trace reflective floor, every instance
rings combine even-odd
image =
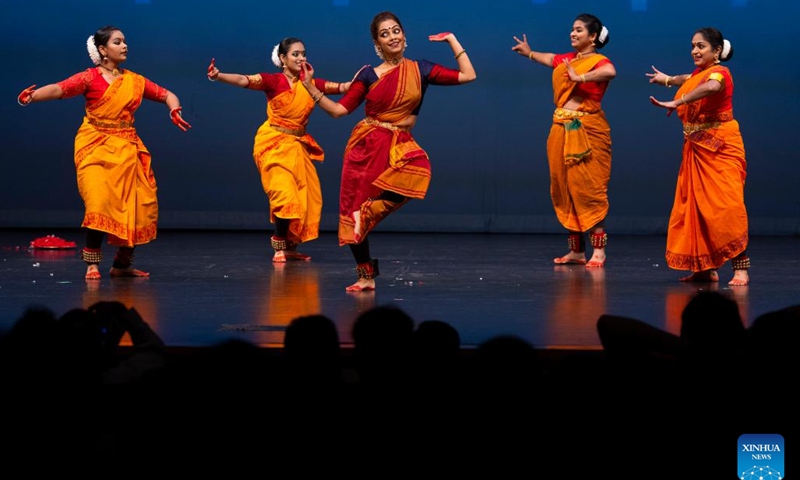
[[[371,237],[372,255],[381,261],[376,293],[345,293],[344,288],[356,279],[349,249],[340,247],[332,231],[300,247],[302,252],[312,256],[312,261],[273,265],[268,232],[161,231],[157,240],[136,249],[136,266],[151,273],[150,279],[109,278],[107,274],[114,250],[105,245],[101,281],[84,281],[85,265],[79,256],[84,234],[76,230],[0,230],[0,330],[7,330],[29,305],[46,306],[60,316],[71,308],[84,307],[101,300],[117,300],[136,308],[170,347],[205,347],[230,338],[242,338],[266,347],[282,346],[284,327],[296,316],[321,313],[336,321],[343,346],[351,344],[351,326],[360,312],[377,305],[397,305],[419,322],[431,319],[447,321],[460,332],[463,348],[472,348],[494,336],[508,334],[522,337],[538,348],[592,350],[601,348],[594,324],[602,313],[634,317],[677,334],[682,309],[696,291],[711,288],[729,293],[737,302],[747,324],[763,313],[800,302],[800,260],[797,256],[799,237],[753,237],[748,252],[752,260],[750,287],[727,287],[732,273],[728,264],[722,267],[720,284],[687,284],[677,281],[685,272],[671,270],[664,265],[665,236],[609,236],[608,262],[603,269],[587,269],[582,266],[554,266],[552,259],[567,252],[565,235],[503,234],[419,234],[374,232]],[[77,248],[65,250],[29,249],[32,239],[52,234],[77,243]]]

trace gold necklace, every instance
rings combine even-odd
[[[116,77],[120,75],[121,73],[118,69],[114,68],[113,70],[106,67],[102,65],[97,65],[100,67],[104,69],[112,74],[112,76]]]
[[[394,66],[398,65],[403,59],[403,56],[400,56],[400,57],[389,59],[386,60],[387,63]]]
[[[578,52],[576,56],[577,59],[586,58],[584,57],[597,53],[593,51],[585,53],[579,52]]]
[[[286,76],[290,83],[292,83],[296,78],[296,77],[289,74],[284,71],[283,74]]]

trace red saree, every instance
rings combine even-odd
[[[339,246],[358,243],[368,234],[369,228],[357,238],[355,230],[355,216],[364,202],[386,190],[411,198],[424,199],[429,186],[431,174],[431,167],[427,153],[416,143],[409,130],[393,125],[410,116],[422,98],[421,75],[417,62],[405,58],[397,67],[386,73],[371,85],[366,97],[366,118],[355,125],[345,149],[340,194],[339,227]]]

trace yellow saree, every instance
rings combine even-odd
[[[611,168],[611,145],[610,128],[599,101],[585,99],[578,110],[567,110],[562,108],[571,96],[577,84],[565,76],[566,66],[561,64],[553,69],[552,80],[556,108],[547,142],[547,152],[550,174],[550,190],[553,206],[559,221],[567,230],[579,232],[588,231],[606,217],[609,209],[607,190]],[[587,73],[600,61],[608,57],[598,54],[585,58],[572,60],[571,64],[578,74]]]
[[[84,202],[85,212],[82,226],[107,233],[109,244],[131,247],[149,242],[156,238],[158,214],[157,189],[150,154],[138,136],[134,127],[134,113],[141,104],[146,78],[127,70],[113,82],[98,101],[86,107],[84,120],[76,135],[74,146],[74,156],[79,192]]]
[[[292,88],[277,95],[269,101],[267,108],[267,119],[260,127],[255,135],[253,156],[261,177],[262,186],[269,199],[270,209],[270,221],[274,224],[276,217],[291,220],[287,241],[297,244],[318,238],[322,206],[322,195],[318,175],[312,161],[324,161],[324,151],[305,129],[315,103],[301,82],[295,81]]]

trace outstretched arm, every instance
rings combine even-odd
[[[523,34],[521,41],[517,36],[513,37],[517,44],[512,47],[512,50],[528,58],[532,61],[536,62],[549,67],[552,67],[553,61],[555,57],[555,53],[548,53],[536,52],[532,50],[528,43],[526,34]]]
[[[350,113],[346,108],[339,103],[327,97],[324,92],[318,89],[313,80],[314,69],[307,61],[301,65],[303,74],[301,78],[304,86],[312,97],[315,103],[333,118],[338,118],[346,115]],[[348,84],[348,90],[350,85]]]
[[[459,84],[469,83],[476,79],[476,73],[473,66],[470,61],[466,51],[461,45],[452,32],[443,32],[433,35],[428,36],[430,41],[439,42],[445,41],[449,43],[457,62],[459,71],[458,80]]]
[[[222,73],[215,65],[215,59],[213,57],[207,71],[207,78],[213,82],[219,81],[228,84],[245,88],[247,88],[249,84],[249,80],[245,75],[233,73]]]

